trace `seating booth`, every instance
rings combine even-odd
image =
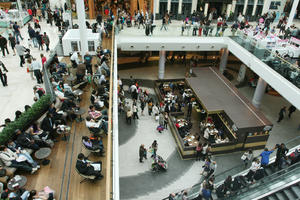
[[[265,147],[271,130],[273,125],[264,115],[264,114],[252,105],[235,87],[232,83],[228,80],[215,68],[207,67],[209,68],[197,68],[193,69],[194,77],[184,79],[156,81],[156,92],[160,101],[164,101],[166,96],[159,87],[161,87],[163,82],[165,87],[169,83],[178,84],[179,82],[184,83],[184,90],[191,89],[193,96],[190,98],[193,105],[193,112],[191,119],[192,127],[189,135],[183,138],[178,131],[178,119],[184,120],[187,119],[186,113],[182,108],[182,112],[169,112],[169,125],[178,147],[178,150],[183,159],[192,158],[196,155],[195,149],[198,143],[198,139],[202,143],[207,142],[203,137],[203,130],[201,133],[199,125],[201,121],[207,123],[212,120],[217,130],[222,132],[224,140],[219,140],[211,144],[213,154],[220,154],[238,151],[243,151],[247,149],[261,149]]]

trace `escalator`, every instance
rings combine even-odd
[[[300,199],[300,181],[295,182],[297,183],[293,183],[280,190],[279,190],[261,198],[259,199],[262,200],[285,200]]]

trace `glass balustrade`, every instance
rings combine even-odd
[[[238,33],[237,36],[230,36],[231,39],[250,52],[259,59],[273,69],[278,73],[288,80],[297,87],[300,88],[300,69],[294,64],[280,57],[260,43],[260,42],[253,39],[241,33]]]

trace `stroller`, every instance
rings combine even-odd
[[[167,165],[166,161],[165,161],[161,156],[157,155],[153,158],[153,162],[151,166],[152,171],[156,172],[161,171],[166,171],[168,166]]]

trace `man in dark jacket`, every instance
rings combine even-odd
[[[3,57],[5,57],[5,48],[8,55],[9,54],[7,46],[7,39],[5,38],[1,35],[0,36],[0,47],[3,54]]]
[[[285,106],[283,107],[282,107],[279,113],[279,117],[277,121],[278,124],[282,119],[283,119],[285,114],[286,114],[286,106]]]
[[[54,132],[54,121],[52,116],[53,115],[48,112],[46,116],[42,121],[41,125],[41,129],[44,131],[48,131],[50,133]]]
[[[7,86],[8,86],[7,83],[7,77],[6,72],[8,72],[8,71],[5,66],[2,62],[1,60],[0,62],[0,78],[2,83],[4,87]]]
[[[104,177],[103,176],[101,173],[101,169],[96,171],[93,165],[94,164],[100,164],[101,167],[101,162],[99,163],[92,163],[87,160],[86,160],[85,156],[81,153],[78,155],[78,159],[76,163],[76,168],[79,172],[80,173],[84,175],[91,176],[96,176],[96,179],[100,179]]]
[[[284,143],[279,144],[281,145],[278,144],[276,145],[277,149],[276,156],[275,165],[278,166],[279,169],[281,169],[282,163],[283,165],[285,158],[286,160],[286,154],[287,154],[289,150],[286,147]]]
[[[296,107],[292,105],[288,108],[289,113],[288,114],[289,119],[290,118],[292,113],[296,111]]]
[[[38,144],[36,144],[35,140],[33,138],[30,134],[24,132],[22,133],[18,128],[16,131],[17,139],[16,141],[18,145],[19,145],[24,148],[30,148],[28,149],[38,150],[40,148]]]
[[[32,27],[30,25],[28,28],[28,32],[29,36],[32,41],[35,48],[39,47],[38,46],[36,37],[36,33]]]

